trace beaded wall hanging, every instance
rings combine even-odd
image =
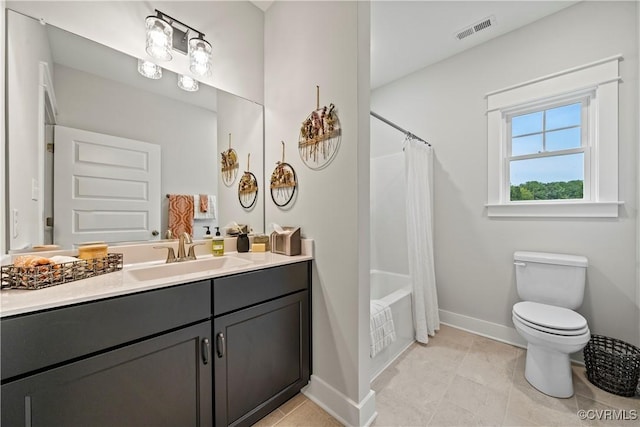
[[[320,108],[319,103],[319,86],[316,86],[317,90],[317,103],[316,108],[302,123],[298,145],[301,158],[308,167],[315,170],[323,169],[332,161],[339,148],[341,137],[341,128],[336,109],[334,104]]]

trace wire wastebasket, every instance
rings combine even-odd
[[[590,340],[583,350],[587,377],[591,383],[604,390],[617,395],[630,397],[636,394],[640,377],[640,349],[626,342],[613,338],[597,335],[592,335]]]

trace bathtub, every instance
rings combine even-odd
[[[370,376],[371,382],[414,342],[414,331],[412,315],[411,286],[408,275],[394,273],[375,270],[371,270],[370,276],[371,298],[388,302],[392,312],[396,335],[395,341],[371,359],[370,370]]]

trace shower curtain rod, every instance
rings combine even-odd
[[[385,118],[376,113],[372,111],[370,111],[370,115],[378,119],[403,133],[408,137],[410,137],[418,140],[423,142],[431,148],[431,144],[423,139],[408,131],[399,126]]]

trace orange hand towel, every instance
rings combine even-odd
[[[208,195],[204,194],[200,194],[199,197],[199,204],[200,212],[206,213],[209,210]]]
[[[193,195],[169,195],[169,210],[168,227],[176,238],[185,232],[192,236],[193,234],[194,200]]]

